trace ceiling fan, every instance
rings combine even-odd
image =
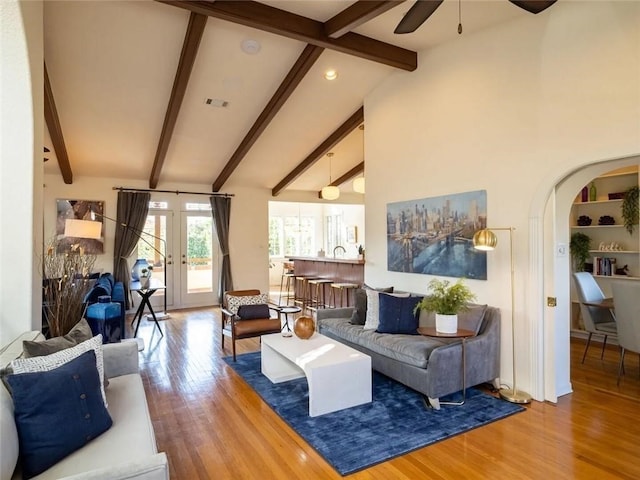
[[[393,32],[399,34],[412,33],[424,23],[445,0],[417,0],[404,16]],[[539,13],[554,4],[557,0],[508,0],[513,4],[531,13],[535,14]]]

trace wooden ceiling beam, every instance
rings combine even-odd
[[[45,120],[51,139],[53,148],[56,155],[63,179],[65,184],[73,184],[73,176],[60,123],[46,65],[46,62],[44,65],[44,112]]]
[[[218,192],[269,124],[320,56],[324,49],[313,45],[307,45],[279,87],[252,126],[213,184],[212,189],[213,192]]]
[[[325,140],[306,158],[297,166],[282,180],[272,189],[272,195],[276,196],[280,193],[290,184],[327,153],[337,144],[364,121],[364,108],[361,107]]]
[[[345,34],[339,38],[331,38],[325,32],[324,23],[263,4],[253,1],[232,1],[222,0],[211,2],[192,0],[157,0],[157,1],[204,15],[258,29],[297,40],[310,44],[366,59],[408,71],[414,71],[417,67],[417,53],[412,51],[351,32]]]
[[[330,183],[331,186],[339,186],[363,172],[364,172],[365,162],[363,161],[357,165],[337,179]],[[318,198],[322,198],[322,192],[318,190]]]
[[[153,189],[157,187],[162,169],[178,116],[188,84],[208,17],[197,13],[191,13],[183,44],[182,50],[169,101],[149,181],[149,188]]]
[[[327,36],[334,39],[339,38],[347,33],[405,1],[403,0],[379,1],[369,0],[359,0],[348,7],[324,23],[324,31]]]

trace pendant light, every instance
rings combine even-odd
[[[329,185],[322,188],[321,193],[322,198],[326,200],[336,200],[340,195],[340,191],[338,187],[330,184],[332,183],[331,174],[331,159],[334,155],[333,152],[328,152],[327,155],[329,158],[329,168],[330,172],[329,179]]]
[[[353,188],[354,192],[362,194],[366,193],[365,192],[365,178],[363,177],[359,177],[353,180]]]

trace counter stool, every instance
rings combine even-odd
[[[326,295],[325,286],[329,284],[332,284],[333,280],[324,278],[308,279],[310,297],[310,301],[307,307],[310,311],[316,311],[321,308],[326,308],[328,304]]]
[[[340,300],[340,307],[344,306],[343,305],[343,296],[346,296],[346,306],[350,306],[349,292],[356,289],[360,287],[358,284],[352,283],[332,283],[331,288],[329,302],[329,306],[333,308],[337,308],[336,290],[339,296]]]
[[[318,277],[313,276],[297,275],[295,276],[294,291],[294,305],[299,305],[302,309],[304,311],[306,307],[310,302],[311,300],[309,284],[309,281]]]
[[[294,299],[295,293],[292,289],[294,286],[294,280],[295,276],[294,271],[294,262],[283,262],[283,272],[281,277],[281,281],[278,305],[282,305],[282,299],[285,298],[285,304],[289,305],[291,299]]]

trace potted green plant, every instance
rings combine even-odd
[[[629,234],[633,234],[634,226],[639,223],[639,197],[640,189],[637,185],[628,189],[625,193],[621,207],[621,211],[625,227]]]
[[[140,271],[140,283],[143,288],[147,288],[149,287],[153,266],[149,264],[146,268],[142,268]]]
[[[574,264],[575,271],[584,271],[585,263],[590,256],[591,238],[587,235],[581,232],[577,232],[572,234],[570,242],[570,251]]]
[[[436,323],[436,331],[443,333],[454,333],[457,331],[458,313],[467,310],[469,302],[474,301],[476,297],[467,286],[463,284],[463,279],[460,279],[454,284],[447,280],[432,279],[428,286],[430,293],[421,300],[416,307],[416,311],[423,310],[435,313]]]

